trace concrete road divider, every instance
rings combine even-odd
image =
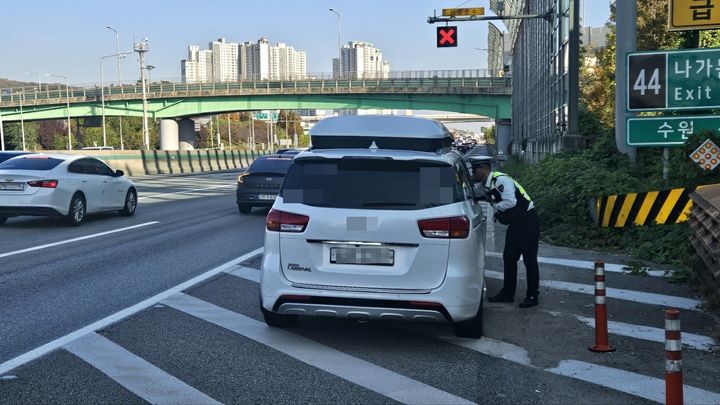
[[[138,150],[111,151],[103,150],[44,151],[42,153],[78,154],[96,157],[106,162],[114,169],[124,171],[126,175],[131,176],[159,174],[172,174],[195,173],[221,171],[239,169],[248,167],[257,157],[270,154],[270,151],[224,150],[211,149],[213,150],[190,150],[176,151],[154,150],[150,151]]]

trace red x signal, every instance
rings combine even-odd
[[[447,26],[445,27],[437,27],[437,47],[457,47],[457,26]]]

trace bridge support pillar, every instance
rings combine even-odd
[[[194,150],[196,145],[195,144],[196,140],[195,133],[195,122],[191,119],[187,118],[179,119],[179,150]]]
[[[178,123],[173,119],[160,119],[160,129],[159,133],[160,137],[160,150],[179,150],[179,136]]]

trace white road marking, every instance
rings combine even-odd
[[[587,269],[591,270],[594,269],[594,262],[592,261],[567,259],[546,257],[538,257],[538,262],[542,264],[548,264],[581,269]],[[605,271],[615,273],[629,273],[629,271],[624,269],[627,266],[620,264],[605,263]],[[648,270],[647,274],[651,276],[660,277],[666,277],[666,271],[658,270]],[[486,256],[502,258],[503,254],[499,252],[486,252]],[[670,274],[672,271],[668,271]]]
[[[700,311],[701,302],[697,300],[688,298],[651,293],[641,292],[630,290],[611,288],[606,288],[606,295],[607,297],[637,302],[639,303]],[[585,294],[594,295],[594,285],[567,282],[552,280],[541,280],[540,285],[549,288]],[[503,279],[503,273],[485,270],[485,275],[490,278],[499,279]]]
[[[106,375],[119,384],[148,402],[154,404],[221,404],[198,390],[102,336],[93,332],[63,347]]]
[[[437,339],[494,357],[504,359],[522,365],[531,366],[531,361],[526,350],[520,346],[486,337],[479,339],[466,339],[448,335],[434,336],[427,335]]]
[[[662,343],[665,343],[665,330],[660,328],[623,323],[622,322],[608,321],[608,333]],[[717,348],[717,343],[713,338],[705,336],[684,332],[681,333],[683,346],[684,345],[697,350],[710,351]],[[596,319],[587,317],[575,316],[578,320],[594,328]]]
[[[0,376],[13,369],[38,358],[75,340],[119,321],[143,310],[172,295],[184,290],[194,285],[225,271],[230,268],[262,253],[263,248],[259,248],[254,250],[191,279],[132,306],[122,310],[91,324],[77,330],[5,362],[0,365]]]
[[[157,220],[149,222],[127,227],[117,229],[85,236],[52,243],[33,247],[9,252],[0,254],[0,258],[16,255],[20,254],[44,249],[57,246],[76,242],[122,232],[160,223]]]
[[[574,360],[563,360],[558,367],[550,369],[541,369],[533,365],[526,349],[520,346],[486,337],[479,339],[465,339],[447,335],[435,335],[422,333],[426,336],[464,347],[483,354],[506,360],[529,367],[588,382],[601,386],[659,402],[664,402],[664,380],[657,379],[619,369],[612,368]],[[685,385],[683,390],[691,395],[686,397],[686,402],[702,404],[716,403],[720,404],[720,400],[708,400],[706,399],[720,398],[720,394]],[[239,268],[227,269],[226,273],[259,283],[260,275],[260,270],[241,266]],[[502,279],[502,273],[486,271],[486,275],[498,277]],[[544,311],[559,316],[563,314],[553,311]],[[415,333],[419,332],[400,326],[404,329]],[[594,294],[594,286],[583,287],[593,289],[590,293]],[[664,337],[664,333],[660,329],[660,336]],[[609,325],[620,323],[610,321]],[[635,387],[636,381],[640,386]],[[598,375],[605,376],[598,379]],[[699,339],[696,343],[704,341]]]
[[[471,404],[472,402],[409,378],[405,376],[287,331],[268,327],[264,323],[185,294],[179,293],[164,299],[163,303],[171,307],[256,341],[315,367],[400,402],[410,404]]]
[[[665,380],[626,371],[576,360],[564,360],[555,368],[545,370],[552,373],[604,386],[619,391],[651,400],[661,403],[665,403]],[[720,404],[720,394],[700,389],[692,386],[684,385],[683,389],[685,404]]]
[[[192,189],[188,189],[180,191],[167,193],[158,194],[146,196],[139,197],[138,200],[157,198],[177,194],[188,193],[200,191],[204,191],[214,189],[223,188],[236,187],[236,185],[231,185],[225,184],[221,185],[203,188]]]
[[[260,283],[261,277],[261,272],[260,270],[242,266],[237,266],[237,267],[227,270],[226,273],[230,274],[237,277],[243,278],[256,283]]]

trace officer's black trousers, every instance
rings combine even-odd
[[[509,225],[506,232],[505,245],[503,254],[504,268],[504,279],[503,294],[509,296],[514,296],[517,282],[517,264],[520,257],[522,255],[527,272],[527,295],[537,296],[539,292],[539,270],[537,257],[539,240],[539,219],[536,209],[531,209],[525,217]]]

